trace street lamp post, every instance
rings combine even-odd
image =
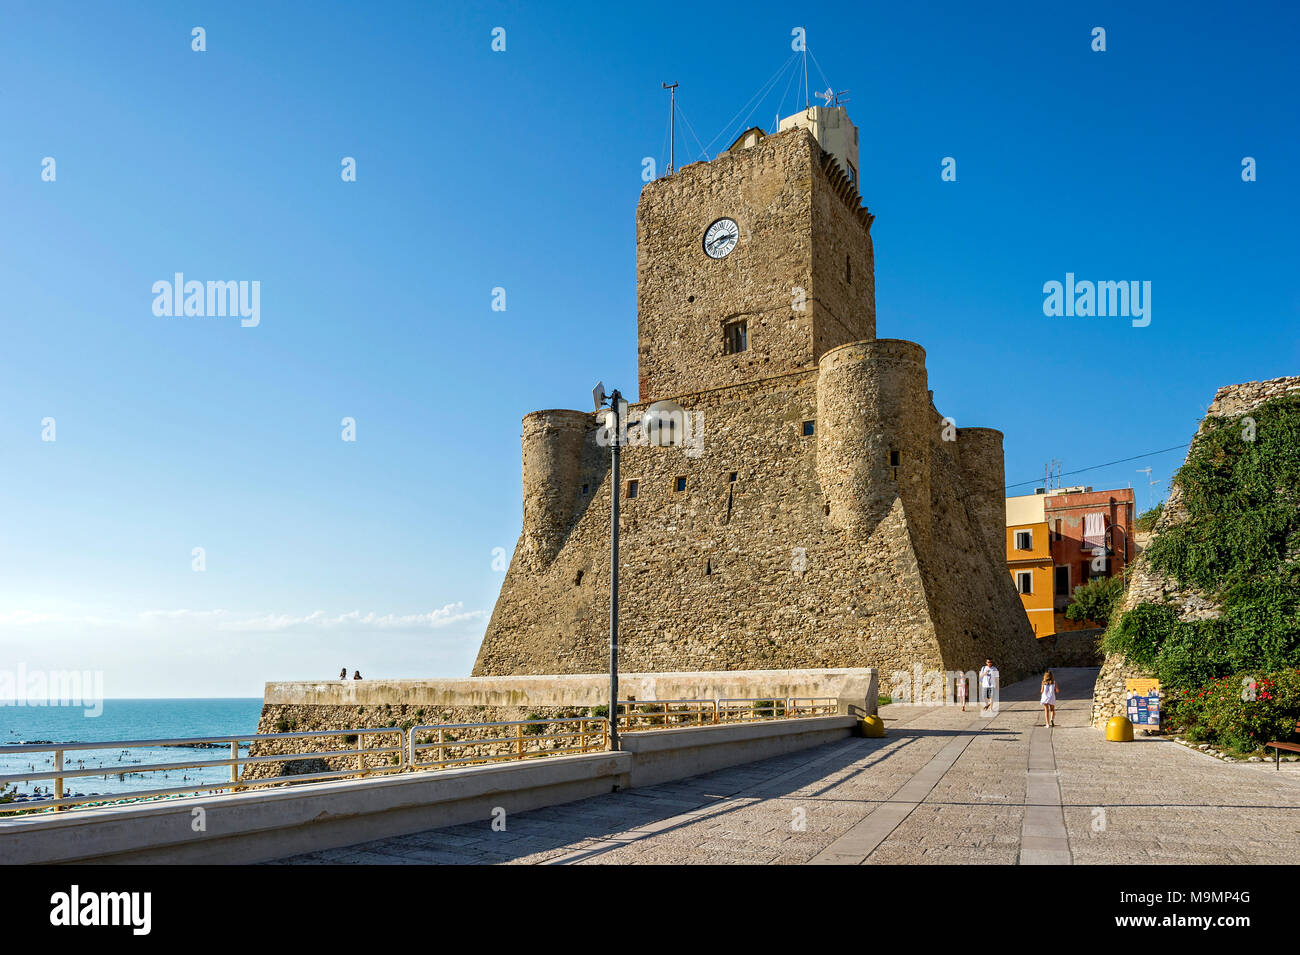
[[[610,699],[608,712],[610,745],[611,751],[617,751],[619,747],[617,717],[618,685],[618,638],[619,532],[620,528],[619,511],[621,491],[620,472],[620,403],[623,397],[616,388],[610,397],[612,422],[611,483],[611,526],[610,541],[611,559],[609,637],[610,671],[609,692]]]
[[[630,423],[623,420],[624,399],[617,389],[606,396],[603,384],[598,382],[592,394],[597,414],[606,403],[611,407],[606,420],[610,437],[611,455],[610,489],[611,497],[609,650],[610,660],[608,721],[611,752],[619,749],[617,717],[618,693],[618,621],[620,498],[621,494],[620,465],[621,433]],[[650,444],[662,447],[681,446],[685,438],[685,413],[679,404],[669,400],[661,400],[648,406],[640,424]]]

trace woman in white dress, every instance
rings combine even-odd
[[[1050,670],[1045,672],[1041,686],[1040,701],[1044,708],[1045,726],[1054,726],[1055,705],[1057,700],[1057,685]]]

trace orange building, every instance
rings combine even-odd
[[[1134,516],[1134,496],[1131,488],[1093,492],[1092,487],[1072,487],[1007,498],[1007,561],[1036,637],[1065,631],[1098,627],[1093,621],[1069,621],[1064,614],[1074,589],[1098,577],[1123,576],[1137,549],[1131,539]],[[1044,572],[1048,579],[1039,581]]]
[[[1055,633],[1054,616],[1054,566],[1051,548],[1051,533],[1044,513],[1041,496],[1032,496],[1028,498],[1007,498],[1006,548],[1008,566],[1028,619],[1036,637],[1045,637]]]
[[[1055,593],[1056,630],[1060,631],[1097,627],[1093,621],[1069,621],[1064,615],[1074,589],[1099,577],[1125,577],[1128,565],[1137,556],[1132,530],[1135,517],[1134,491],[1130,488],[1095,491],[1089,486],[1049,490],[1043,495],[1045,515],[1052,532],[1052,551],[1056,574]]]

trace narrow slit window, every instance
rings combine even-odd
[[[585,496],[588,494],[589,488],[589,484],[583,484],[581,487],[581,494]]]
[[[815,421],[811,420],[802,421],[802,435],[806,437],[814,435],[815,431]]]
[[[730,322],[724,325],[724,354],[736,354],[746,351],[748,347],[747,336],[747,321],[742,320]]]
[[[676,477],[675,486],[675,490],[678,492],[683,492],[686,490],[687,478],[683,476]]]
[[[845,276],[847,284],[852,284],[852,274],[851,261],[850,257],[846,254],[845,259]]]
[[[627,498],[635,498],[638,496],[639,488],[639,481],[635,480],[630,480],[627,485]]]
[[[734,484],[737,480],[737,472],[731,472],[729,476],[729,482]]]

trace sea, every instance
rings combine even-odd
[[[0,748],[22,743],[122,741],[255,734],[262,705],[261,698],[224,698],[220,699],[104,699],[101,713],[92,717],[82,706],[32,706],[0,701]],[[102,795],[110,802],[140,791],[229,781],[229,766],[185,768],[146,772],[133,771],[133,766],[166,762],[198,763],[230,758],[229,743],[212,748],[168,747],[135,747],[64,752],[65,795]],[[0,776],[38,772],[53,768],[53,752],[0,753]],[[15,802],[0,804],[0,808],[17,808],[27,800],[50,798],[53,784],[52,777],[10,784],[8,792]],[[87,776],[66,777],[66,770],[104,770]],[[240,754],[247,755],[247,743],[242,744]]]

